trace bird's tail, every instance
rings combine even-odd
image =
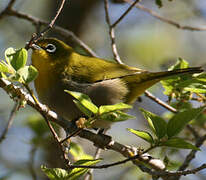
[[[193,67],[191,68],[177,69],[169,71],[157,72],[152,73],[148,76],[147,81],[155,79],[159,79],[161,80],[166,77],[177,75],[182,74],[191,74],[204,72],[202,71],[204,70],[200,67]]]
[[[199,73],[203,72],[203,69],[200,67],[191,67],[193,68],[177,69],[171,71],[155,72],[142,72],[138,74],[134,75],[129,75],[131,76],[124,77],[124,80],[127,84],[130,90],[129,93],[126,98],[127,100],[126,104],[127,103],[133,103],[136,99],[139,96],[147,89],[156,83],[167,77],[172,76],[184,74],[190,74]]]

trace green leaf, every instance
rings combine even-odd
[[[6,64],[3,60],[1,63],[0,61],[0,72],[9,73],[13,73],[13,69],[10,67],[8,66],[10,65]]]
[[[187,142],[180,138],[172,138],[166,141],[161,143],[161,146],[173,147],[174,148],[189,149],[196,150],[200,150],[200,149],[193,145]]]
[[[16,50],[14,48],[10,47],[11,48],[7,48],[5,51],[5,57],[7,64],[12,65],[10,63],[13,58],[13,56],[16,52]]]
[[[65,170],[60,168],[48,168],[45,166],[41,166],[41,170],[47,175],[50,180],[69,180],[69,175],[68,171]]]
[[[150,127],[154,132],[155,134],[159,139],[165,136],[166,135],[167,125],[167,124],[164,119],[159,116],[157,116],[157,115],[145,110],[142,108],[140,108],[140,110],[143,114],[144,116],[147,120]]]
[[[151,134],[145,131],[140,130],[136,130],[129,128],[126,129],[131,132],[144,140],[152,144],[153,142],[154,144],[154,142],[153,138]]]
[[[34,80],[38,76],[38,72],[36,68],[31,65],[29,66],[24,66],[24,67],[19,69],[17,72],[22,78],[23,83],[26,83],[27,84]]]
[[[105,113],[100,116],[100,119],[113,122],[125,121],[125,120],[137,118],[121,111],[114,111],[116,112]]]
[[[73,142],[70,143],[70,148],[69,152],[73,155],[75,161],[85,159],[91,159],[92,161],[93,157],[90,155],[86,154],[83,150],[81,146]]]
[[[64,91],[68,93],[77,99],[81,104],[93,113],[96,114],[98,111],[98,107],[94,104],[92,102],[90,98],[88,98],[90,97],[82,93],[78,92],[71,91],[67,90]]]
[[[200,74],[199,74],[195,76],[197,80],[198,79],[199,81],[206,82],[206,73],[202,73]]]
[[[80,111],[84,113],[86,116],[91,117],[92,116],[92,112],[84,106],[78,101],[77,100],[73,100],[73,101],[77,107],[78,107]]]
[[[133,108],[131,107],[133,106],[123,103],[117,103],[119,104],[109,105],[104,105],[99,107],[99,114],[107,113],[110,112],[118,110],[129,109]]]
[[[162,7],[162,1],[160,0],[155,0],[156,5],[160,8]]]
[[[195,108],[186,110],[182,112],[180,112],[174,115],[169,121],[167,127],[167,134],[169,138],[170,138],[178,134],[185,126],[186,125],[192,120],[195,118],[203,111],[204,107],[199,107],[201,108]]]
[[[75,180],[77,179],[88,171],[88,169],[86,168],[75,168],[70,171],[69,172],[68,180]],[[101,161],[101,159],[96,159],[98,160],[80,160],[74,163],[74,165],[80,165],[89,166],[94,165]]]
[[[165,79],[161,81],[161,83],[164,88],[165,89],[164,94],[169,96],[174,92],[179,91],[177,92],[181,92],[182,89],[180,88],[179,84],[187,80],[190,80],[192,76],[193,75],[184,74],[186,75],[180,75],[182,76],[176,75],[178,76],[172,76]],[[179,58],[176,64],[172,66],[168,69],[168,70],[172,71],[170,70],[181,69],[188,68],[189,66],[188,62],[181,58]]]
[[[179,57],[176,63],[173,65],[168,69],[169,71],[177,69],[181,69],[188,68],[189,67],[189,63],[185,60]]]
[[[23,48],[22,48],[18,50],[11,49],[6,53],[6,57],[9,59],[10,63],[12,66],[16,71],[25,66],[27,61],[27,50]]]

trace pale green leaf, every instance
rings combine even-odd
[[[31,65],[29,66],[24,66],[24,67],[19,69],[17,72],[20,76],[22,80],[22,82],[27,84],[32,81],[38,76],[38,72],[36,68]]]
[[[150,133],[145,131],[132,129],[131,128],[127,128],[127,130],[128,130],[142,139],[152,144],[153,143],[154,143],[153,137],[152,137]]]
[[[16,52],[16,50],[14,48],[10,47],[11,48],[7,48],[5,51],[5,57],[7,64],[11,65],[10,64],[10,62],[13,58],[13,56]]]
[[[78,107],[80,111],[86,115],[87,117],[91,117],[92,116],[92,112],[84,106],[77,100],[73,100],[73,101],[77,107]]]
[[[133,108],[131,107],[133,106],[123,103],[117,103],[119,104],[109,105],[104,105],[99,107],[99,114],[107,113],[110,112],[118,110],[129,109]]]
[[[140,108],[140,109],[144,116],[147,120],[150,127],[154,132],[155,134],[159,139],[165,136],[166,135],[167,125],[167,124],[164,119],[159,116],[155,114],[145,110],[142,108]]]
[[[94,158],[90,155],[86,154],[81,146],[73,142],[70,143],[70,148],[69,152],[73,155],[75,161],[85,159],[92,159]]]
[[[121,111],[114,111],[116,112],[105,113],[100,116],[101,119],[104,120],[114,122],[124,121],[130,119],[132,119],[137,118]]]
[[[98,111],[98,107],[94,104],[92,102],[90,98],[88,98],[90,97],[82,93],[78,92],[71,91],[67,90],[64,91],[68,93],[71,95],[79,101],[82,105],[93,113],[96,114]]]
[[[48,168],[45,166],[41,166],[41,170],[47,175],[50,180],[69,180],[69,175],[68,171],[65,170],[60,168]]]
[[[76,180],[88,171],[90,169],[84,168],[75,168],[70,171],[69,172],[68,180]],[[74,163],[74,165],[80,165],[89,166],[94,165],[101,161],[101,159],[96,159],[98,160],[80,160]]]

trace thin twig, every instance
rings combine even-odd
[[[140,9],[148,13],[152,16],[160,20],[161,21],[169,24],[176,27],[176,28],[184,30],[197,31],[206,31],[206,27],[199,27],[184,25],[182,25],[172,20],[171,20],[159,15],[159,14],[152,10],[143,6],[143,5],[138,4],[134,5],[139,9]],[[124,0],[124,2],[126,2],[130,4],[134,3],[133,2],[133,0]]]
[[[0,137],[0,143],[2,143],[4,139],[5,139],[9,129],[10,128],[12,124],[17,111],[18,111],[19,106],[19,102],[15,102],[15,104],[10,114],[9,119],[7,125],[2,134]]]
[[[177,110],[168,104],[158,98],[149,92],[150,91],[145,91],[145,96],[151,99],[157,103],[158,104],[170,111],[174,113],[177,113]]]
[[[87,173],[84,178],[84,180],[88,180],[92,179],[92,176],[94,169],[90,169]],[[99,159],[101,152],[101,148],[98,148],[97,146],[96,151],[94,157],[94,159]],[[106,131],[105,129],[103,133],[106,134],[107,129]],[[100,131],[98,133],[102,130],[100,128]]]
[[[47,27],[40,33],[41,35],[41,37],[52,28],[53,28],[53,27],[55,23],[63,8],[65,3],[65,0],[62,0],[60,6],[57,11],[55,16],[51,21]]]
[[[83,129],[79,128],[76,130],[68,136],[62,140],[61,139],[60,144],[64,143],[66,141],[72,137],[73,137],[79,134]]]
[[[53,30],[57,32],[62,35],[62,36],[66,38],[70,38],[75,42],[82,48],[90,55],[94,57],[98,57],[96,53],[88,46],[74,34],[74,33],[59,26],[54,25],[53,28]],[[13,9],[10,9],[10,10],[6,12],[6,15],[12,16],[18,18],[26,20],[32,23],[36,26],[48,26],[49,24],[49,22],[44,21],[25,13],[17,11]]]
[[[118,26],[116,25],[122,21],[122,20],[130,11],[135,5],[136,4],[141,0],[137,0],[133,2],[130,6],[119,18],[120,19],[116,19],[118,20],[112,24],[111,27],[114,28],[116,26]]]
[[[111,25],[109,14],[109,5],[108,0],[104,0],[105,16],[105,18],[109,28],[109,33],[111,41],[112,50],[114,58],[119,64],[123,64],[118,53],[117,48],[115,41],[115,34],[114,29]]]
[[[42,115],[46,122],[53,136],[61,151],[62,155],[63,158],[66,166],[69,167],[70,167],[69,164],[70,166],[70,162],[66,153],[65,152],[64,147],[61,142],[58,136],[51,123],[48,117],[49,116],[47,116],[44,114],[42,114]],[[37,99],[33,93],[33,92],[27,84],[24,84],[24,85],[34,101],[36,106],[40,107],[39,108],[41,107],[40,103]],[[48,108],[47,109],[49,112]]]
[[[0,19],[2,19],[12,7],[14,4],[16,0],[10,0],[10,1],[7,6],[0,14]]]
[[[62,0],[60,6],[57,11],[55,16],[54,17],[50,22],[48,26],[44,29],[37,35],[36,36],[32,36],[32,37],[28,43],[25,48],[28,49],[32,46],[33,42],[34,43],[39,39],[45,35],[49,30],[53,28],[54,24],[55,23],[63,8],[65,3],[65,0]]]

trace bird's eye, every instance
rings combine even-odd
[[[54,53],[56,50],[56,46],[52,44],[48,44],[45,48],[46,51],[50,53]]]

